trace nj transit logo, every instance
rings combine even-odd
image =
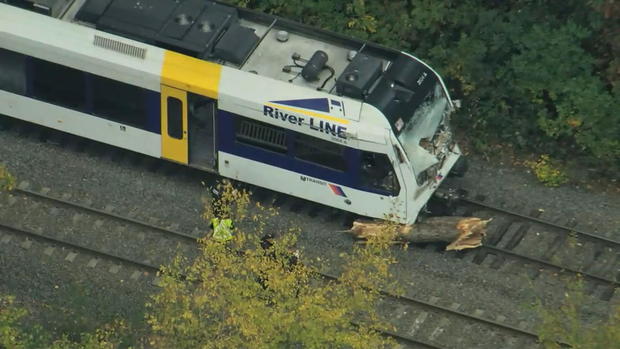
[[[324,98],[317,98],[313,99],[288,100],[278,101],[270,101],[264,105],[263,114],[264,116],[290,123],[299,127],[308,127],[314,131],[328,134],[338,137],[342,139],[346,139],[346,125],[350,122],[342,116],[344,116],[344,103],[340,101]]]
[[[334,184],[328,183],[324,181],[301,175],[300,178],[302,182],[308,182],[324,186],[327,185],[327,186],[332,192],[334,194],[338,196],[344,197],[346,198],[347,196],[344,191],[340,186]]]

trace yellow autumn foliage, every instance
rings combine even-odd
[[[535,161],[526,161],[525,164],[528,167],[533,171],[536,176],[538,180],[546,186],[552,187],[556,187],[568,182],[568,177],[556,163],[551,159],[549,155],[543,154]]]
[[[250,207],[249,193],[227,183],[219,186],[223,191],[223,200],[228,203],[236,227],[233,240],[226,243],[218,242],[207,236],[200,240],[200,253],[194,261],[178,256],[171,265],[164,267],[160,276],[161,291],[152,297],[147,317],[153,333],[147,341],[155,348],[277,348],[289,347],[320,348],[332,347],[367,348],[392,347],[394,343],[380,332],[392,328],[379,318],[376,307],[380,296],[378,289],[387,285],[391,277],[388,266],[395,262],[389,253],[389,244],[378,241],[359,247],[345,257],[340,280],[327,280],[320,277],[317,267],[310,265],[301,254],[297,263],[296,241],[299,230],[278,227],[270,223],[277,212],[263,208]],[[267,231],[277,236],[270,248],[262,248],[260,239]]]

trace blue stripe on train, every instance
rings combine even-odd
[[[308,162],[295,159],[291,154],[282,154],[262,149],[254,146],[242,144],[235,141],[235,133],[234,118],[241,117],[232,113],[220,110],[218,113],[218,133],[219,137],[218,146],[219,150],[242,157],[302,174],[351,187],[356,187],[357,177],[356,171],[351,171],[359,166],[360,151],[345,146],[345,158],[347,162],[347,171],[343,172],[312,164]],[[293,146],[292,137],[287,137],[290,140],[288,146],[290,150]]]
[[[237,115],[223,110],[218,110],[218,150],[235,155],[308,176],[321,179],[325,181],[364,191],[377,193],[383,195],[388,193],[367,188],[360,185],[360,172],[361,150],[345,146],[344,157],[347,164],[347,170],[343,172],[331,169],[305,161],[294,158],[294,146],[293,137],[288,137],[288,146],[289,150],[288,154],[282,154],[270,151],[257,147],[240,143],[235,141],[235,130],[234,119],[241,117]],[[286,130],[290,135],[294,135],[295,131]]]

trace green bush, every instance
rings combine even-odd
[[[588,311],[590,306],[588,298],[585,293],[582,279],[577,279],[578,281],[569,283],[560,305],[544,304],[540,299],[536,306],[542,321],[537,329],[542,346],[546,349],[558,349],[567,347],[577,349],[610,349],[620,347],[620,304],[609,304],[607,317],[602,319],[592,319]]]

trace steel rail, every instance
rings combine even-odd
[[[496,321],[473,315],[446,307],[434,304],[407,296],[401,295],[397,295],[391,292],[384,290],[378,290],[382,295],[414,304],[420,305],[427,308],[437,310],[467,319],[469,319],[516,333],[522,335],[537,339],[538,335],[535,333],[509,325]],[[319,272],[319,274],[326,278],[336,281],[339,281],[338,277],[332,274],[323,272]]]
[[[620,286],[620,282],[612,279],[608,279],[604,277],[592,274],[584,271],[571,268],[555,264],[551,262],[547,261],[531,256],[524,255],[508,250],[504,249],[500,247],[488,245],[483,245],[479,247],[482,250],[488,250],[496,252],[510,256],[514,258],[525,260],[558,270],[559,271],[566,271],[574,274],[578,274],[591,279],[596,280],[600,282],[607,283],[615,287]]]
[[[591,233],[578,229],[559,224],[546,220],[535,217],[529,216],[525,214],[485,203],[481,201],[467,198],[459,198],[459,200],[464,202],[482,207],[526,220],[538,223],[550,227],[576,234],[592,240],[603,242],[608,245],[616,247],[620,246],[620,241],[613,240],[609,238]]]
[[[129,223],[149,229],[155,230],[163,233],[172,235],[176,237],[195,242],[199,237],[165,228],[133,218],[123,216],[112,212],[73,202],[60,198],[41,193],[18,186],[11,192],[16,192],[25,195],[42,199],[63,205],[68,207],[75,208],[87,211],[101,216],[114,218],[114,219]]]
[[[535,217],[530,216],[476,200],[461,198],[460,200],[470,204],[476,205],[494,211],[498,212],[527,221],[536,223],[557,229],[584,236],[586,238],[602,244],[606,247],[610,247],[615,248],[620,247],[620,242],[615,241],[607,238],[571,228]],[[484,245],[479,248],[497,253],[499,255],[503,254],[515,258],[528,261],[534,263],[560,271],[564,271],[583,276],[596,281],[608,284],[614,287],[620,287],[620,281],[591,273],[584,270],[576,269],[564,266],[533,256],[517,253],[495,245]]]
[[[112,260],[136,266],[154,271],[159,271],[160,268],[153,265],[137,261],[113,254],[96,250],[92,248],[76,244],[71,242],[34,232],[22,227],[11,226],[0,222],[0,228],[16,234],[24,235],[37,240],[58,245],[62,245],[78,251],[84,252],[93,255],[110,260]]]

